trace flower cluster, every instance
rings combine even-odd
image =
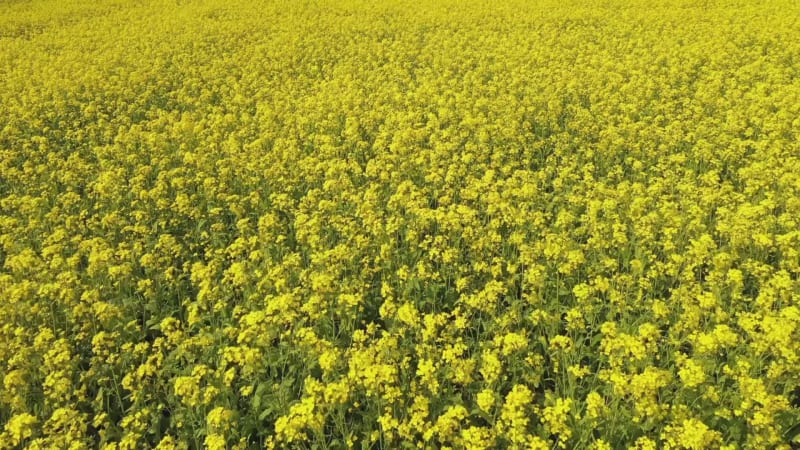
[[[792,0],[634,0],[250,1],[238,0],[124,1],[0,1],[0,448],[198,449],[297,448],[403,448],[788,449],[800,442],[800,30],[800,4]]]

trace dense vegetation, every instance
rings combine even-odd
[[[447,1],[33,0],[0,2],[0,448],[212,449],[277,448],[400,448],[787,449],[800,430],[800,6],[791,0],[725,1]]]

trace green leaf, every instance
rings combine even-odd
[[[259,421],[263,421],[270,415],[274,412],[273,408],[272,407],[268,407],[263,411],[259,414],[258,419],[259,417]]]
[[[800,423],[797,423],[786,431],[785,434],[786,439],[791,442],[795,442],[800,443]]]

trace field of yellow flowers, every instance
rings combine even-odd
[[[386,0],[7,0],[0,2],[0,449],[445,449],[798,449],[800,426],[800,3],[792,0]]]

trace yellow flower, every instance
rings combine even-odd
[[[696,450],[706,449],[719,445],[722,437],[720,433],[710,429],[702,422],[693,418],[684,420],[679,426],[668,425],[663,433],[666,443],[665,448],[674,448]]]
[[[206,418],[206,422],[210,430],[222,430],[228,426],[232,421],[234,416],[234,412],[226,409],[223,407],[216,407],[208,413]]]
[[[510,356],[513,352],[526,348],[528,344],[528,339],[523,334],[511,332],[505,334],[503,337],[496,340],[499,345],[501,353],[505,356]]]
[[[4,434],[12,446],[20,445],[27,439],[33,436],[35,431],[35,427],[38,422],[34,416],[26,413],[22,413],[11,417],[6,424]]]
[[[587,395],[586,400],[586,414],[589,419],[595,420],[604,417],[605,413],[607,409],[605,401],[601,395],[594,390]]]
[[[461,431],[461,438],[463,441],[464,448],[468,450],[486,450],[494,447],[495,439],[491,429],[473,426],[472,426]]]
[[[498,425],[505,438],[515,445],[522,445],[530,439],[527,429],[530,418],[529,408],[533,399],[533,395],[529,389],[523,385],[515,385],[506,397],[501,411],[500,420]]]
[[[595,440],[592,444],[590,448],[593,450],[610,450],[612,449],[611,445],[607,442],[601,439]]]
[[[243,448],[256,440],[271,448],[343,446],[474,448],[786,448],[800,361],[800,156],[797,151],[800,112],[798,7],[795,0],[715,1],[706,9],[686,0],[659,2],[612,0],[581,2],[496,1],[252,2],[241,0],[106,2],[41,0],[0,2],[0,376],[0,447],[61,448]]]
[[[177,450],[178,448],[177,443],[174,437],[167,435],[162,438],[159,443],[155,448],[157,450]]]
[[[466,409],[460,405],[456,405],[447,408],[443,414],[438,417],[434,428],[439,437],[439,442],[448,442],[452,439],[454,434],[459,431],[461,422],[469,415]]]
[[[657,450],[657,444],[651,439],[647,437],[640,437],[635,441],[634,445],[629,447],[630,450]]]
[[[212,433],[208,434],[204,440],[205,448],[208,450],[227,450],[227,444],[226,440],[221,434]]]
[[[176,378],[173,384],[175,395],[182,398],[180,399],[188,406],[194,406],[200,403],[200,390],[198,378],[193,376],[182,376]]]
[[[278,438],[287,443],[301,442],[307,438],[306,430],[318,431],[322,426],[323,422],[319,411],[313,398],[309,397],[305,397],[298,403],[291,406],[288,414],[278,418],[275,424],[275,431]]]
[[[439,388],[439,383],[436,377],[436,367],[432,359],[424,359],[419,362],[416,374],[424,386],[431,391],[435,391]]]
[[[319,360],[320,368],[327,373],[332,373],[335,369],[337,365],[340,358],[339,352],[335,349],[328,349],[320,355]]]
[[[495,404],[496,399],[494,391],[490,389],[485,389],[477,394],[477,403],[481,410],[491,415]]]
[[[691,359],[687,359],[679,370],[679,376],[684,385],[690,388],[696,387],[704,382],[706,378],[704,371],[701,365]]]
[[[560,439],[564,441],[568,440],[572,433],[571,429],[567,423],[570,415],[573,402],[571,399],[564,399],[558,398],[553,406],[544,407],[540,421],[545,425],[551,434],[558,434]]]
[[[339,380],[341,381],[326,384],[324,392],[324,396],[325,402],[335,405],[338,404],[344,404],[350,396],[350,387],[346,379]]]
[[[482,361],[480,371],[487,383],[491,384],[497,381],[503,370],[501,361],[494,352],[485,351],[482,356]]]

